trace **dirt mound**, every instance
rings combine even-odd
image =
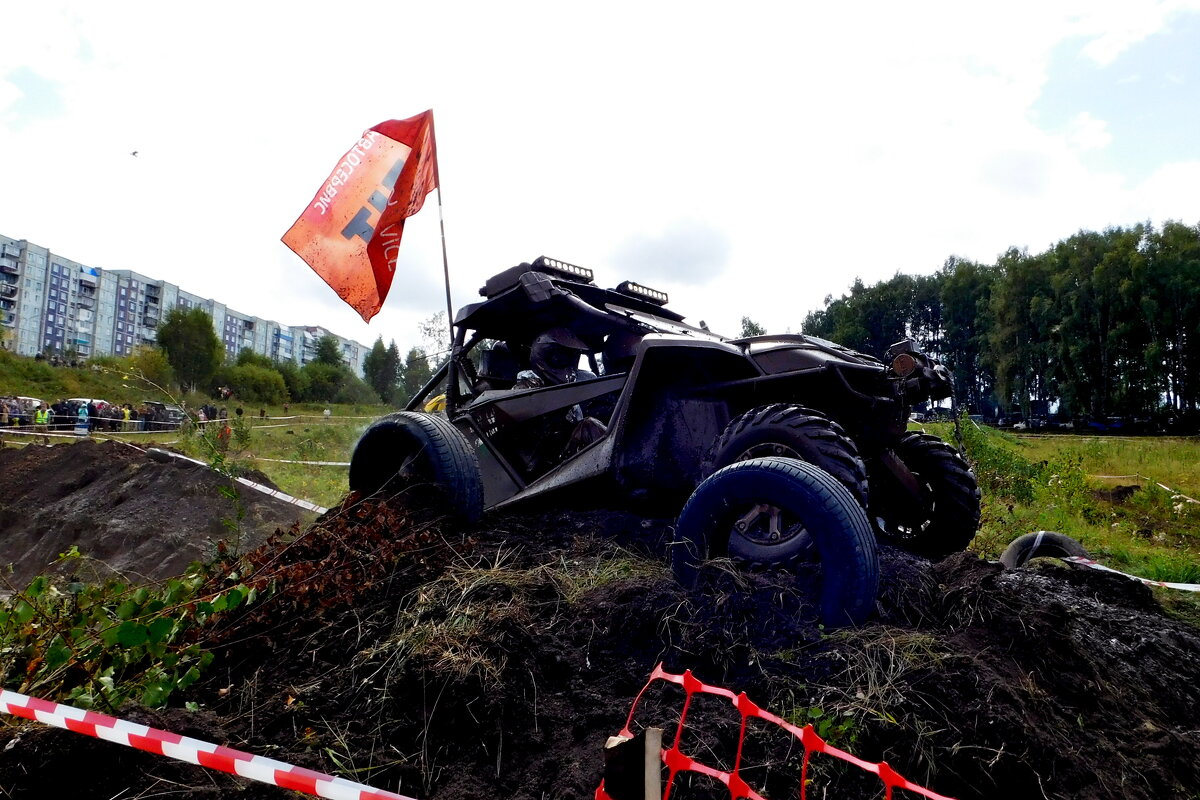
[[[116,441],[97,442],[86,440],[74,444],[0,449],[0,565],[11,565],[12,572],[5,577],[12,586],[22,587],[74,544],[88,559],[71,561],[70,568],[88,579],[116,572],[132,580],[150,580],[179,575],[190,562],[212,557],[217,540],[240,552],[259,546],[277,528],[314,517],[309,512],[239,484],[206,467],[182,459],[156,458]],[[236,501],[221,490],[236,489]]]
[[[173,702],[197,704],[198,712],[123,710],[144,722],[421,798],[591,798],[600,779],[602,742],[622,727],[633,699],[656,664],[738,691],[793,722],[813,724],[835,745],[892,767],[937,791],[958,798],[1156,798],[1200,795],[1200,631],[1167,617],[1147,587],[1116,575],[1048,565],[1008,572],[965,552],[936,564],[885,547],[879,619],[857,630],[825,631],[818,626],[807,596],[783,575],[715,571],[701,592],[687,593],[671,579],[663,553],[670,530],[664,522],[608,512],[493,515],[475,529],[449,527],[408,497],[409,504],[349,504],[326,515],[299,537],[274,539],[246,559],[245,579],[277,589],[207,636],[218,658],[201,682]],[[283,795],[55,730],[0,731],[0,786],[12,797],[137,797],[167,790],[197,797],[274,797]],[[739,721],[727,703],[699,697],[689,714],[684,746],[706,763],[728,769]],[[788,742],[763,739],[748,749],[750,783],[774,797],[797,797],[799,754]],[[818,755],[810,772],[809,797],[881,797],[878,780]],[[683,696],[671,686],[650,691],[637,722],[673,728]],[[719,797],[725,789],[697,780],[672,797]]]

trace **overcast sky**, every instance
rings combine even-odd
[[[436,116],[444,217],[454,306],[474,301],[487,275],[542,254],[592,268],[607,287],[629,278],[670,293],[672,309],[734,335],[746,314],[773,332],[798,329],[805,315],[861,278],[869,284],[897,273],[934,273],[951,254],[990,263],[1010,245],[1039,251],[1080,229],[1172,220],[1200,223],[1200,2],[812,3],[567,3],[49,2],[7,5],[0,59],[0,234],[40,244],[69,259],[108,269],[131,269],[283,324],[317,324],[370,345],[378,335],[405,348],[418,342],[417,322],[445,308],[437,195],[408,223],[392,290],[380,314],[368,326],[279,240],[365,128],[432,108]]]

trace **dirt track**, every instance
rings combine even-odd
[[[822,632],[789,582],[770,576],[719,576],[692,596],[671,581],[662,554],[666,528],[626,514],[591,512],[488,517],[478,529],[452,530],[418,508],[392,507],[333,510],[295,543],[266,543],[251,562],[315,565],[211,636],[218,658],[201,682],[165,711],[123,710],[129,718],[324,771],[353,768],[356,780],[421,798],[591,798],[600,777],[602,742],[621,727],[632,700],[657,662],[740,692],[797,722],[837,719],[836,744],[959,798],[1151,798],[1200,796],[1200,632],[1166,616],[1146,587],[1118,576],[1047,566],[1009,572],[964,552],[935,565],[890,549],[884,552],[884,589],[878,620],[856,631]],[[292,795],[52,729],[23,726],[0,731],[0,787],[9,797],[283,797]],[[141,547],[111,510],[112,488],[98,477],[133,470],[159,504],[175,510],[195,502],[195,480],[177,480],[178,468],[149,461],[134,465],[116,447],[92,446],[97,479],[67,487],[80,462],[39,448],[0,455],[2,473],[64,470],[54,494],[8,492],[0,500],[4,520],[32,518],[49,502],[74,510],[72,541],[123,542],[134,557],[122,568],[142,573],[162,559],[163,544]],[[735,715],[714,702],[689,713],[694,754],[717,767],[736,735]],[[796,796],[796,750],[761,745],[749,782],[777,798]],[[814,774],[808,797],[880,797],[878,782],[824,761]],[[678,713],[676,694],[654,692],[638,721],[669,726]],[[640,566],[590,582],[565,583],[561,574],[596,575],[619,558]],[[720,796],[709,782],[672,797]],[[197,518],[191,541],[204,544],[214,532]],[[168,516],[181,536],[192,518],[173,511]],[[264,524],[278,510],[262,506]],[[202,710],[181,710],[188,699]]]

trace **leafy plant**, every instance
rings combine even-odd
[[[185,689],[197,680],[214,657],[197,642],[194,634],[214,619],[255,599],[255,591],[240,583],[202,596],[200,590],[211,577],[203,566],[194,563],[183,576],[153,587],[134,587],[115,580],[91,585],[73,581],[61,587],[46,576],[39,576],[0,605],[0,683],[23,693],[62,700],[86,708],[102,708],[114,713],[126,699],[135,699],[149,707],[162,706],[174,691]],[[59,559],[64,560],[80,557],[74,548]]]

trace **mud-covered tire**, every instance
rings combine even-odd
[[[1024,535],[1011,542],[1000,557],[999,561],[1007,569],[1020,568],[1033,558],[1048,557],[1058,558],[1075,557],[1087,558],[1087,552],[1077,540],[1060,533],[1049,531],[1039,531]]]
[[[921,497],[916,501],[884,464],[876,463],[871,475],[871,512],[881,540],[934,560],[939,560],[953,553],[966,549],[977,533],[980,521],[980,491],[975,475],[965,460],[952,446],[932,434],[913,432],[903,436],[893,452],[915,477]]]
[[[730,464],[753,458],[772,457],[796,458],[824,470],[844,485],[864,508],[868,508],[868,482],[866,468],[854,443],[840,426],[828,417],[812,409],[788,404],[771,404],[752,409],[734,418],[713,445],[704,464],[702,474],[707,476]]]
[[[761,566],[792,566],[803,560],[820,562],[819,606],[822,622],[832,626],[861,624],[874,612],[879,580],[879,561],[875,538],[863,507],[842,484],[825,471],[797,459],[769,457],[736,462],[717,471],[699,485],[680,513],[671,549],[673,573],[682,585],[695,589],[703,563],[711,558],[727,556],[736,561]],[[762,507],[778,511],[776,530],[783,530],[778,540],[765,540],[753,530],[740,530],[735,526],[751,512]]]
[[[483,490],[478,460],[469,442],[446,418],[432,414],[406,411],[391,414],[373,423],[363,434],[355,445],[349,471],[349,488],[365,495],[389,494],[412,485],[414,481],[431,483],[443,492],[450,512],[462,521],[475,522],[482,516]]]

